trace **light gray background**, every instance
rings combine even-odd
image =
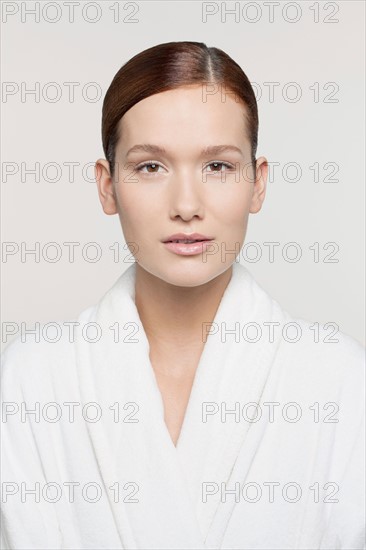
[[[279,162],[261,212],[250,217],[246,242],[257,242],[263,249],[263,258],[256,263],[240,262],[248,267],[262,286],[287,310],[295,316],[321,323],[336,322],[342,331],[364,342],[364,39],[365,2],[347,1],[329,3],[339,8],[338,23],[325,23],[324,18],[332,15],[333,7],[325,9],[326,2],[296,2],[303,14],[297,23],[286,22],[281,12],[287,2],[279,2],[273,23],[269,22],[269,8],[262,2],[256,2],[263,12],[257,23],[246,22],[242,12],[238,22],[229,14],[225,22],[221,11],[202,22],[202,2],[138,2],[137,23],[122,22],[134,9],[121,2],[121,22],[113,23],[112,2],[99,2],[102,16],[95,24],[82,19],[80,6],[75,8],[75,22],[68,22],[68,12],[63,2],[58,2],[62,17],[55,23],[48,23],[42,15],[39,24],[29,15],[21,22],[21,3],[10,3],[18,6],[19,12],[2,23],[2,80],[31,88],[39,81],[41,90],[49,82],[56,82],[63,89],[60,101],[53,103],[29,95],[23,103],[20,93],[2,99],[2,162],[26,163],[28,168],[38,161],[42,167],[50,162],[58,162],[63,169],[60,181],[52,183],[29,176],[22,182],[19,173],[2,183],[2,241],[25,243],[31,248],[37,240],[42,245],[55,240],[62,246],[63,256],[58,263],[36,262],[31,256],[22,264],[19,253],[2,263],[2,321],[24,322],[31,327],[32,323],[73,319],[85,308],[97,302],[129,264],[114,262],[109,246],[116,241],[124,242],[118,218],[104,215],[99,202],[95,183],[83,181],[81,167],[75,169],[75,181],[70,183],[64,162],[79,162],[81,166],[103,156],[100,133],[102,100],[115,72],[133,55],[151,46],[168,41],[193,40],[221,48],[240,64],[251,82],[259,83],[263,95],[258,101],[260,121],[258,156],[265,155],[270,162]],[[101,261],[93,264],[82,259],[80,248],[91,240],[100,243],[103,253]],[[280,252],[284,244],[295,241],[302,247],[302,259],[296,263],[285,262]],[[104,93],[97,103],[83,99],[81,90],[88,82],[97,82]],[[301,165],[302,176],[299,182],[285,181],[281,168],[292,161]],[[301,86],[302,96],[298,102],[285,101],[281,91],[290,81]],[[339,245],[338,263],[323,263],[326,252],[321,248],[330,241]],[[338,183],[322,181],[332,171],[321,169],[328,161],[339,164]],[[66,248],[61,244],[68,241],[80,242],[74,264],[68,261]],[[336,82],[340,89],[334,96],[338,103],[323,102],[333,88],[323,89],[328,82]],[[279,241],[274,263],[268,262],[268,250],[262,243]],[[63,82],[79,82],[73,103],[69,102],[68,89]],[[266,82],[278,82],[273,103],[269,101]],[[320,243],[320,262],[315,264],[310,245]],[[320,164],[320,182],[316,183],[310,165]],[[314,102],[314,92],[310,89],[317,81],[319,85],[319,102]],[[319,4],[320,22],[314,22],[313,4]],[[295,8],[286,7],[288,18],[294,18]],[[56,13],[50,7],[46,17],[54,18]],[[96,12],[91,7],[86,16],[93,18]],[[241,12],[249,2],[239,2]],[[255,11],[248,11],[248,18],[253,19]],[[225,7],[234,8],[234,2],[228,2]],[[36,2],[26,2],[29,10]]]

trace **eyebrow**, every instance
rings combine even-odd
[[[201,152],[201,156],[204,157],[218,154],[230,151],[239,153],[243,155],[242,151],[237,147],[233,145],[216,145],[214,146],[208,146],[204,148]],[[154,154],[166,154],[167,151],[163,148],[157,145],[149,144],[139,144],[133,146],[127,151],[126,156],[132,153],[141,151]]]

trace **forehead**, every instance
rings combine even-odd
[[[178,148],[191,149],[206,143],[231,143],[242,147],[248,142],[246,130],[246,110],[244,104],[236,97],[227,90],[223,90],[218,87],[214,93],[209,93],[214,87],[204,89],[204,85],[193,85],[163,92],[150,96],[134,105],[122,118],[119,122],[120,148],[128,148],[137,143],[160,143]]]

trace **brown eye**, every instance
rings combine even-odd
[[[152,163],[151,164],[147,164],[146,166],[147,170],[149,173],[153,173],[157,171],[157,169],[159,166],[159,165]],[[153,169],[150,169],[151,168]]]
[[[159,169],[161,166],[160,164],[153,162],[146,162],[141,165],[136,167],[136,171],[138,172],[156,174],[154,173],[158,173]]]
[[[218,173],[222,172],[223,171],[229,170],[233,168],[232,165],[229,164],[225,162],[212,162],[207,166],[210,167],[209,172]]]

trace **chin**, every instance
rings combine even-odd
[[[229,268],[231,264],[228,265],[221,263],[214,265],[209,260],[204,264],[201,259],[197,259],[193,262],[187,258],[178,264],[170,265],[167,261],[165,265],[160,264],[159,266],[149,266],[139,263],[140,267],[141,267],[152,275],[169,284],[181,287],[196,287],[207,283],[214,279],[223,273]]]

